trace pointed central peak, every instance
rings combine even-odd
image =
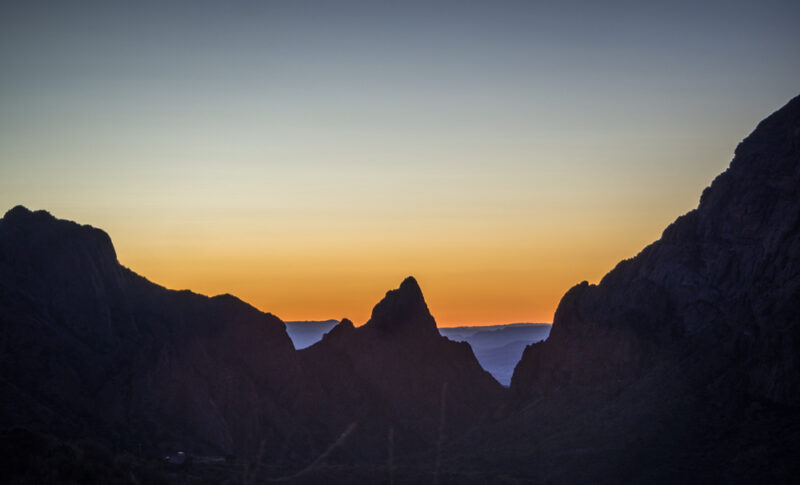
[[[404,279],[399,288],[399,291],[404,292],[416,294],[420,299],[424,300],[421,290],[416,280],[413,276],[409,276]]]
[[[375,306],[370,319],[364,327],[374,328],[389,332],[409,331],[408,330],[428,332],[436,332],[436,323],[429,311],[418,283],[413,277],[410,276],[403,281],[398,289],[388,291],[384,299]]]

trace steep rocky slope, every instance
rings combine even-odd
[[[148,452],[195,448],[225,453],[251,453],[265,437],[279,442],[293,421],[280,396],[292,385],[295,372],[294,350],[280,319],[263,313],[229,295],[210,298],[184,291],[171,291],[154,284],[118,264],[109,236],[100,230],[53,218],[46,212],[15,207],[0,222],[0,339],[0,424],[29,426],[69,439],[96,439],[117,446]]]
[[[310,403],[319,403],[314,414],[331,427],[330,434],[340,432],[349,423],[357,423],[359,427],[353,438],[356,449],[370,451],[362,457],[386,457],[387,437],[391,428],[394,450],[399,454],[432,450],[443,436],[450,438],[461,434],[485,421],[504,395],[502,387],[490,374],[481,368],[468,344],[451,341],[439,334],[416,280],[410,276],[396,289],[388,292],[383,300],[374,307],[370,320],[358,329],[346,318],[318,343],[299,352],[304,372],[304,399]]]
[[[54,218],[48,213],[16,206],[0,222],[0,428],[20,426],[55,435],[66,441],[91,440],[114,449],[152,456],[181,451],[198,454],[232,455],[251,460],[257,457],[285,472],[302,468],[324,452],[354,423],[356,428],[330,458],[332,462],[354,463],[385,462],[389,444],[397,457],[421,452],[432,461],[434,447],[445,437],[455,436],[485,420],[504,394],[500,385],[479,365],[468,345],[441,338],[415,279],[409,278],[375,307],[369,323],[357,329],[346,319],[317,344],[296,352],[281,321],[229,295],[210,297],[162,288],[120,265],[108,235],[101,230]]]
[[[786,481],[796,472],[800,457],[796,444],[800,438],[800,194],[800,96],[763,121],[737,148],[729,168],[704,191],[698,208],[681,217],[664,231],[662,238],[631,259],[622,262],[597,285],[582,283],[569,290],[560,302],[548,340],[529,346],[515,370],[511,390],[526,421],[526,433],[550,434],[550,439],[531,438],[527,446],[530,457],[551,443],[539,456],[552,456],[552,449],[583,449],[582,461],[596,465],[568,472],[570,459],[561,459],[562,470],[544,466],[557,477],[594,481],[588,470],[631,474],[638,479],[657,477],[662,481],[700,479]],[[559,422],[560,430],[553,430],[544,420]]]

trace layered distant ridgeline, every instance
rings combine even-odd
[[[287,332],[293,343],[296,349],[303,349],[308,347],[321,340],[323,336],[338,324],[339,320],[327,320],[325,321],[290,321],[284,322],[286,327]]]
[[[480,326],[439,328],[439,332],[450,339],[469,343],[481,365],[495,377],[504,387],[510,384],[513,371],[527,345],[545,340],[548,336],[551,328],[551,324],[537,323],[514,323],[516,324]]]
[[[675,220],[657,241],[607,274],[598,285],[578,284],[561,300],[548,339],[526,347],[507,390],[481,368],[471,348],[453,328],[450,340],[439,333],[416,280],[409,278],[377,304],[368,323],[358,328],[345,319],[312,346],[296,351],[282,321],[228,295],[209,297],[159,287],[118,264],[109,237],[101,231],[17,206],[0,219],[0,428],[0,440],[3,472],[25,483],[50,480],[59,473],[78,473],[80,483],[119,481],[141,484],[163,478],[180,483],[246,483],[275,479],[313,483],[796,483],[800,470],[800,101],[797,97],[761,123],[739,146],[729,168],[704,192],[697,209]],[[196,460],[177,471],[156,469],[138,460],[181,450]],[[113,458],[121,452],[137,455],[137,460]],[[100,453],[93,442],[112,450]]]

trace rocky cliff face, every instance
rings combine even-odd
[[[101,230],[54,218],[45,212],[15,207],[0,222],[0,329],[3,349],[0,364],[0,418],[3,426],[22,425],[47,431],[69,439],[96,439],[133,449],[204,449],[227,453],[252,451],[266,437],[279,441],[293,421],[279,397],[293,384],[294,350],[281,321],[228,295],[209,298],[186,291],[171,291],[154,284],[119,265],[109,237]]]
[[[704,191],[698,208],[681,217],[665,230],[662,237],[633,258],[622,262],[597,285],[582,283],[571,289],[559,303],[549,340],[527,347],[510,384],[514,396],[527,413],[538,412],[570,423],[582,412],[616,425],[610,430],[600,430],[600,425],[587,425],[583,432],[632,450],[634,458],[655,441],[655,435],[669,438],[655,454],[697,453],[698,462],[684,457],[681,464],[721,472],[720,464],[709,460],[731,461],[731,469],[765,472],[762,478],[781,480],[787,462],[773,459],[785,452],[784,441],[797,438],[800,396],[800,146],[800,96],[759,124],[755,131],[738,146],[729,168]],[[770,457],[784,469],[768,469],[765,463]],[[555,411],[553,406],[573,410],[566,414]],[[621,435],[633,442],[619,443]]]
[[[337,458],[386,460],[388,432],[393,430],[392,447],[397,455],[430,450],[446,431],[449,436],[461,434],[486,417],[504,391],[479,365],[468,345],[441,338],[416,281],[410,277],[376,306],[369,322],[359,329],[346,319],[316,345],[296,352],[281,321],[227,294],[211,298],[189,292],[163,289],[119,264],[107,233],[17,206],[0,219],[0,427],[22,426],[50,433],[67,440],[94,439],[116,448],[154,454],[178,451],[237,455],[252,459],[261,451],[263,460],[297,468],[324,452],[353,423],[357,429]]]

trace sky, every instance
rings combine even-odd
[[[112,237],[120,263],[164,286],[210,294],[231,293],[286,320],[349,318],[361,325],[385,292],[414,274],[440,326],[550,321],[564,291],[583,280],[594,281],[656,239],[672,220],[696,206],[702,189],[727,167],[736,145],[765,117],[800,92],[800,1],[747,2],[471,2],[69,2],[5,1],[0,4],[0,213],[19,204],[104,229]]]

